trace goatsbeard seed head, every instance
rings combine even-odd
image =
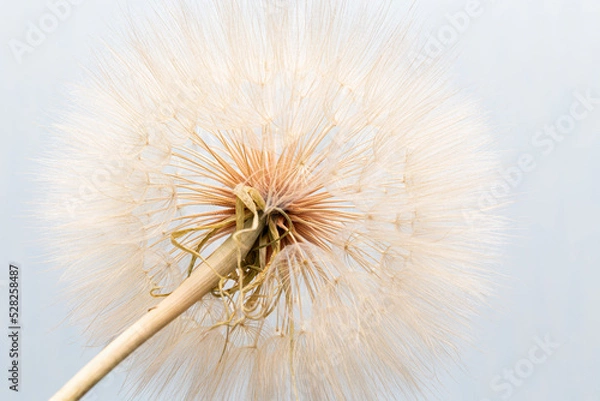
[[[55,228],[48,237],[57,264],[64,266],[73,319],[85,325],[90,340],[102,345],[157,304],[197,267],[195,253],[209,254],[255,207],[268,216],[264,231],[237,271],[129,358],[130,368],[139,378],[134,387],[140,397],[164,393],[175,399],[340,400],[398,399],[399,394],[417,396],[435,387],[430,378],[455,358],[458,345],[468,336],[469,322],[489,292],[489,267],[494,263],[501,219],[479,205],[481,191],[492,179],[497,168],[496,155],[478,109],[443,82],[443,63],[416,56],[422,50],[411,28],[411,14],[393,2],[229,0],[182,1],[164,8],[164,13],[135,28],[122,44],[107,49],[93,75],[73,92],[73,105],[57,125],[54,148],[47,158],[45,216]]]

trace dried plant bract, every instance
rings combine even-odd
[[[491,180],[497,166],[492,143],[479,109],[448,84],[444,62],[418,63],[419,44],[410,7],[387,1],[271,0],[169,1],[147,20],[133,22],[128,34],[101,51],[88,79],[73,91],[72,107],[60,117],[45,176],[47,196],[45,214],[51,221],[50,243],[58,266],[64,267],[73,321],[81,323],[93,344],[105,344],[176,289],[221,242],[255,214],[265,216],[265,225],[254,247],[231,274],[221,277],[213,290],[133,354],[126,365],[138,379],[131,382],[130,393],[147,399],[208,400],[394,400],[426,394],[436,387],[436,375],[458,359],[458,347],[469,334],[470,321],[487,295],[500,224],[493,212],[479,213],[476,223],[464,218],[477,209],[480,188]]]

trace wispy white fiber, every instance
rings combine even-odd
[[[102,50],[88,80],[72,93],[72,108],[60,118],[44,176],[47,199],[44,212],[53,225],[48,238],[57,266],[64,268],[73,320],[81,324],[92,344],[104,344],[161,301],[151,294],[170,292],[184,280],[192,256],[173,245],[172,234],[225,221],[235,213],[234,189],[239,183],[258,190],[269,206],[280,208],[290,217],[294,228],[264,272],[264,281],[256,294],[228,304],[216,295],[208,295],[128,358],[134,380],[129,393],[175,400],[397,400],[400,394],[412,399],[437,387],[437,375],[458,358],[461,341],[469,337],[470,322],[489,292],[489,270],[495,260],[500,220],[493,212],[479,213],[475,223],[464,217],[476,210],[481,188],[491,180],[498,167],[490,136],[478,108],[447,84],[444,63],[418,64],[414,55],[420,51],[410,7],[386,1],[278,0],[204,0],[166,3],[150,21],[136,23],[125,39]],[[181,238],[182,243],[193,248],[202,240],[203,231],[192,231]],[[224,227],[209,241],[209,251],[235,228],[235,224]],[[291,226],[281,217],[282,231]],[[237,318],[221,325],[232,312]]]

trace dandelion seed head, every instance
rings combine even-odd
[[[397,399],[398,394],[416,397],[437,387],[435,376],[457,358],[461,340],[468,337],[469,323],[489,292],[489,269],[495,261],[501,219],[493,213],[481,213],[475,226],[464,215],[477,210],[481,189],[495,174],[497,159],[479,109],[445,82],[444,64],[419,64],[410,56],[419,49],[408,8],[385,1],[369,3],[321,0],[283,2],[236,0],[168,3],[155,17],[131,29],[126,39],[102,52],[92,75],[73,92],[72,107],[56,126],[55,145],[48,158],[46,216],[54,225],[49,240],[57,264],[64,267],[73,320],[83,324],[91,342],[102,345],[161,301],[157,296],[175,290],[199,262],[193,251],[206,255],[235,230],[241,197],[262,204],[269,221],[255,251],[248,256],[239,270],[128,358],[132,372],[139,378],[130,394],[168,395],[176,399],[337,400]]]

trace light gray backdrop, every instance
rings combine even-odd
[[[510,276],[494,305],[497,311],[483,316],[476,332],[476,349],[466,352],[464,369],[452,371],[453,379],[444,378],[443,400],[492,401],[509,399],[516,401],[600,401],[600,245],[600,129],[600,101],[584,101],[580,98],[600,99],[600,0],[422,0],[433,52],[443,52],[455,45],[460,51],[454,72],[460,84],[484,103],[504,150],[504,182],[490,187],[490,195],[498,198],[513,197],[516,201],[508,213],[521,226],[508,250],[501,272]],[[0,335],[0,400],[45,400],[98,350],[84,350],[76,329],[61,323],[67,309],[57,301],[59,275],[41,258],[33,219],[27,215],[28,204],[40,195],[27,176],[40,149],[51,109],[61,102],[64,85],[74,80],[80,72],[78,64],[88,60],[94,38],[103,37],[127,3],[113,0],[72,0],[70,14],[20,59],[8,46],[13,38],[23,42],[30,23],[38,24],[51,11],[46,0],[0,1],[0,114],[2,125],[0,153],[0,334],[7,327],[7,263],[18,262],[22,269],[22,365],[20,393],[8,391],[8,336]],[[86,400],[120,400],[117,391],[125,376],[117,371],[98,385]],[[468,20],[455,18],[470,13]]]

